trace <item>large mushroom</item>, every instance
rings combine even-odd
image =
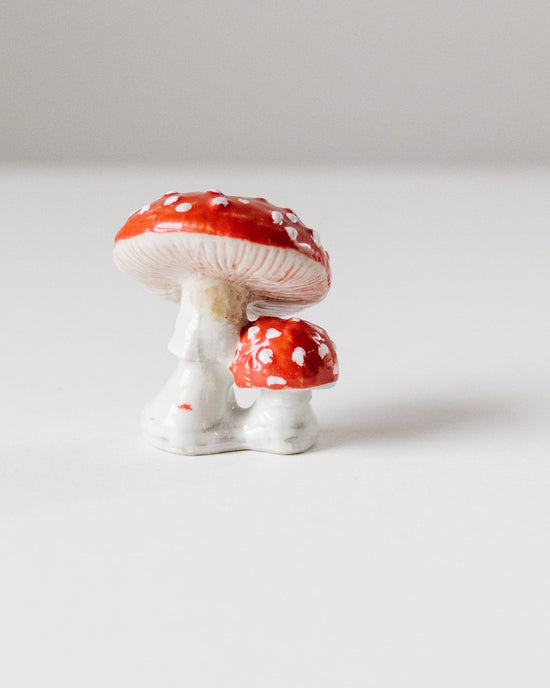
[[[273,317],[261,317],[242,329],[240,339],[231,368],[237,386],[244,388],[260,388],[260,395],[249,410],[243,423],[243,438],[247,448],[286,454],[302,452],[314,444],[318,433],[318,425],[311,406],[312,389],[333,386],[338,378],[338,361],[334,345],[325,330],[318,326],[298,318],[284,319]]]
[[[329,257],[320,244],[318,234],[305,226],[291,209],[274,206],[264,199],[228,196],[210,189],[204,193],[169,193],[132,214],[115,238],[114,261],[120,269],[144,284],[150,291],[180,302],[180,308],[169,349],[179,360],[177,369],[161,392],[145,409],[142,425],[145,434],[151,443],[169,451],[187,454],[209,453],[237,448],[239,408],[236,404],[228,368],[238,342],[240,330],[247,320],[262,314],[288,315],[326,296],[330,283]]]

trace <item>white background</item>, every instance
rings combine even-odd
[[[227,688],[514,688],[550,686],[550,167],[550,4],[544,0],[391,0],[169,1],[57,0],[9,0],[0,7],[0,680],[1,688]],[[336,387],[313,395],[322,431],[315,449],[294,457],[245,452],[190,458],[161,453],[140,441],[138,423],[142,405],[156,393],[176,364],[166,350],[177,310],[116,271],[111,259],[112,239],[130,212],[173,188],[186,192],[210,187],[294,208],[308,225],[318,230],[331,256],[335,282],[327,299],[302,315],[326,328],[339,348],[341,379]]]
[[[43,686],[68,687],[378,687],[548,686],[550,679],[550,465],[550,336],[548,274],[550,173],[542,171],[337,168],[180,168],[5,168],[0,177],[2,224],[0,403],[0,683],[11,688]],[[113,235],[130,211],[175,186],[184,190],[216,186],[229,194],[262,195],[298,211],[305,222],[318,229],[332,257],[335,284],[326,300],[303,315],[326,327],[338,345],[342,375],[337,387],[313,395],[323,430],[317,447],[301,456],[282,456],[245,452],[190,458],[166,454],[141,443],[137,427],[141,408],[169,375],[176,361],[165,351],[177,309],[117,272],[110,259]]]
[[[57,0],[53,3],[30,0],[4,0],[0,12],[0,160],[215,161],[382,161],[548,161],[550,154],[550,3],[546,0],[330,0],[162,0],[150,3],[144,0]]]

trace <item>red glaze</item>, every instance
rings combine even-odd
[[[184,403],[178,406],[178,408],[182,410],[187,410],[191,411],[192,409],[191,405],[186,403]]]
[[[338,378],[338,368],[337,357],[334,345],[325,330],[311,323],[297,318],[283,319],[272,317],[261,317],[242,329],[239,343],[231,368],[236,383],[239,387],[277,389],[305,389],[334,383]]]
[[[320,244],[319,238],[316,232],[306,227],[289,208],[281,208],[271,204],[262,198],[246,198],[234,196],[225,196],[220,192],[210,190],[206,192],[176,193],[168,193],[158,200],[132,214],[115,238],[115,243],[147,232],[158,233],[198,233],[236,238],[272,246],[294,249],[322,264],[325,268],[330,279],[329,256]]]

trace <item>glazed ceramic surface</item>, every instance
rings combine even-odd
[[[338,363],[333,343],[322,328],[297,318],[283,319],[279,315],[293,313],[324,298],[331,283],[329,259],[315,230],[308,229],[291,209],[274,206],[262,198],[227,196],[211,189],[203,193],[169,194],[133,213],[115,238],[114,259],[119,268],[144,284],[150,290],[179,302],[180,307],[169,349],[179,360],[175,373],[145,410],[142,421],[143,433],[152,444],[167,451],[192,455],[248,448],[279,453],[302,452],[314,444],[319,429],[310,402],[312,388],[331,386],[338,378]],[[248,410],[238,406],[233,389],[234,381],[238,386],[261,389],[257,401]]]

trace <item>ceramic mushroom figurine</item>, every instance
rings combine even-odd
[[[313,389],[333,386],[338,378],[338,363],[334,345],[325,330],[306,321],[294,318],[288,320],[272,317],[261,317],[241,330],[241,337],[231,368],[237,386],[244,388],[257,388],[261,389],[259,398],[248,411],[243,427],[243,437],[247,448],[286,454],[302,452],[314,444],[318,433],[318,425],[310,403]]]
[[[247,447],[243,435],[244,411],[236,404],[230,367],[239,340],[240,330],[248,321],[262,315],[288,315],[322,299],[330,287],[329,259],[315,231],[307,228],[291,209],[274,206],[264,199],[226,196],[214,189],[203,193],[169,193],[132,214],[115,238],[114,259],[119,268],[142,283],[151,291],[179,302],[180,307],[169,349],[179,360],[176,370],[160,393],[145,409],[142,420],[143,433],[153,445],[172,452],[187,454],[213,453]]]

